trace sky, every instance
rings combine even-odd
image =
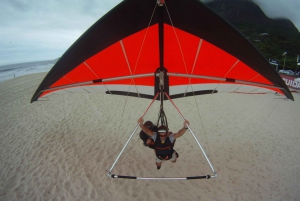
[[[121,0],[46,0],[0,0],[0,5],[1,9],[0,16],[0,66],[10,64],[34,61],[52,60],[58,58],[94,23],[115,6],[121,2]],[[291,20],[300,31],[300,0],[274,0],[270,1],[262,0],[252,0],[258,4],[268,17],[273,18],[286,18]]]

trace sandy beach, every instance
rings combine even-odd
[[[137,120],[149,105],[151,100],[120,96],[86,93],[69,93],[45,97],[31,104],[30,99],[46,74],[40,73],[20,77],[0,83],[1,111],[0,130],[0,200],[48,200],[81,200],[123,201],[127,200],[150,201],[158,200],[162,201],[177,200],[191,201],[200,200],[208,201],[215,200],[225,201],[240,200],[277,200],[300,200],[300,93],[293,93],[295,101],[289,100],[278,94],[240,94],[228,93],[199,96],[173,100],[188,121],[209,157],[218,175],[217,178],[206,180],[161,181],[118,179],[108,178],[105,173],[111,166],[137,124]],[[128,145],[112,172],[117,175],[126,175],[142,177],[182,177],[212,174],[209,166],[192,136],[189,132],[177,140],[175,147],[180,156],[175,164],[168,161],[163,163],[160,170],[156,170],[154,151],[145,147],[139,138],[138,131]],[[182,128],[182,121],[177,112],[169,102],[165,102],[165,110],[171,132],[175,132]],[[156,121],[160,104],[157,100],[144,119]]]

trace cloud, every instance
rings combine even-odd
[[[0,5],[1,9],[0,16],[0,65],[22,62],[49,59],[54,59],[61,56],[89,27],[111,9],[123,0],[87,0],[53,0],[49,1],[31,0],[0,0]],[[284,0],[275,0],[271,1],[259,0],[253,0],[258,3],[267,15],[271,17],[286,17],[293,21],[296,26],[300,29],[300,17],[297,9],[300,8],[300,0],[289,0],[289,4]],[[212,0],[203,0],[204,3]]]
[[[94,23],[102,16],[116,5],[122,1],[120,0],[101,1],[95,0],[84,1],[82,0],[56,0],[50,1],[28,0],[2,0],[0,3],[1,10],[0,15],[0,65],[19,62],[34,61],[38,58],[49,59],[53,59],[61,56],[76,40],[79,37]]]
[[[16,10],[21,11],[26,11],[30,8],[30,4],[27,3],[23,1],[13,0],[9,0],[11,1],[3,1],[5,2],[10,5],[12,5],[10,6]]]
[[[256,4],[260,6],[260,7],[269,18],[283,18],[291,20],[297,28],[299,31],[300,29],[300,14],[299,10],[300,6],[300,1],[298,0],[288,0],[290,1],[282,0],[274,0],[270,1],[262,0],[253,0]]]

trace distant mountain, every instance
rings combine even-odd
[[[290,20],[284,19],[271,19],[266,16],[259,6],[254,3],[250,0],[216,0],[207,4],[207,5],[224,18],[233,24],[247,23],[251,24],[255,24],[261,26],[279,26],[282,28],[286,29],[291,33],[296,35],[300,33],[298,30]]]
[[[300,34],[298,30],[290,20],[286,19],[269,19],[260,8],[260,7],[250,0],[215,0],[206,4],[206,5],[212,9],[228,21],[242,33],[264,54],[266,58],[271,58],[277,60],[282,66],[284,62],[283,52],[287,52],[286,63],[286,67],[294,70],[296,67],[296,59],[300,52]]]

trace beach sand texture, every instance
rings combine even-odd
[[[54,200],[105,200],[109,201],[138,200],[158,200],[162,201],[175,200],[193,201],[198,200],[208,201],[213,200],[300,200],[300,97],[299,93],[293,93],[295,101],[286,100],[283,96],[274,94],[238,94],[230,93],[207,95],[173,100],[184,116],[190,121],[190,125],[208,155],[218,175],[217,179],[201,180],[164,181],[117,179],[108,178],[105,173],[111,166],[135,127],[138,120],[152,100],[110,95],[74,93],[49,96],[30,104],[31,97],[46,74],[40,73],[20,77],[0,83],[1,106],[0,137],[0,200]],[[161,170],[156,170],[154,151],[144,147],[138,135],[139,128],[111,173],[118,175],[128,175],[142,177],[182,177],[212,174],[209,166],[192,136],[189,132],[177,140],[175,147],[180,156],[175,164],[168,161],[163,163]],[[165,102],[164,109],[168,118],[168,123],[171,131],[175,132],[182,128],[182,121],[177,112],[169,102]],[[157,100],[144,119],[156,121],[160,104]]]

